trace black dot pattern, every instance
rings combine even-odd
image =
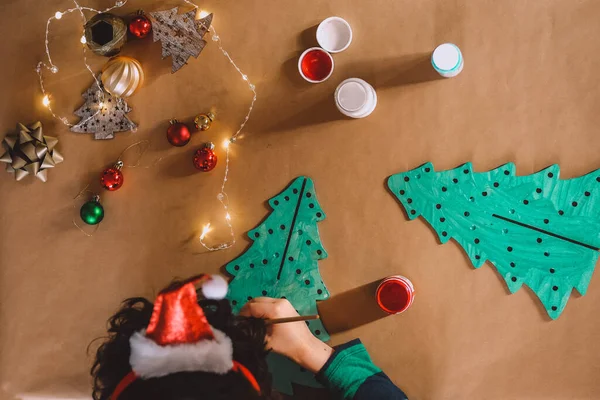
[[[419,215],[432,225],[443,244],[451,237],[462,247],[477,268],[487,259],[499,270],[513,292],[523,285],[529,286],[541,298],[552,318],[564,308],[565,294],[573,290],[572,283],[566,281],[579,265],[584,259],[568,260],[563,255],[563,246],[577,246],[553,235],[559,235],[586,243],[585,238],[576,236],[580,232],[574,224],[569,231],[564,225],[573,223],[573,217],[584,221],[585,217],[596,218],[598,213],[593,213],[594,200],[600,199],[600,174],[596,173],[585,178],[561,187],[562,183],[568,181],[559,179],[559,169],[555,166],[531,175],[516,175],[514,164],[508,164],[487,172],[474,172],[469,163],[451,170],[438,172],[429,164],[397,176],[392,176],[387,183],[391,191],[401,202],[411,219]],[[503,218],[495,219],[491,214],[496,214]],[[518,223],[511,225],[510,219]],[[535,228],[528,230],[527,225]]]

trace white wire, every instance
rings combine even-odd
[[[210,246],[205,243],[204,239],[210,225],[209,223],[205,228],[200,238],[200,242],[208,251],[216,251],[226,249],[235,245],[235,234],[231,220],[229,196],[225,190],[230,170],[230,144],[235,143],[238,137],[244,128],[249,119],[257,99],[257,95],[255,85],[251,83],[248,77],[238,66],[227,51],[223,47],[221,39],[212,25],[208,28],[203,25],[206,30],[210,32],[212,40],[216,43],[219,49],[229,62],[241,76],[242,80],[247,83],[250,91],[254,94],[245,117],[237,130],[228,140],[226,148],[226,157],[224,177],[217,198],[222,205],[225,213],[225,220],[230,232],[231,240],[216,245]],[[58,73],[58,67],[53,63],[50,52],[49,45],[49,39],[50,25],[53,20],[57,19],[56,14],[47,20],[45,36],[45,47],[48,63],[40,62],[37,65],[36,70],[38,74],[40,87],[45,100],[45,104],[51,113],[53,117],[59,120],[64,124],[71,127],[75,125],[70,123],[66,117],[62,117],[56,114],[52,108],[50,94],[46,92],[44,84],[43,73],[43,68],[47,69],[54,73]],[[119,0],[112,6],[102,11],[87,7],[80,6],[77,0],[72,0],[75,6],[63,12],[59,11],[61,19],[63,15],[71,13],[79,10],[84,26],[87,21],[84,11],[89,11],[95,13],[104,13],[123,6],[127,3],[127,0]],[[86,46],[82,47],[84,64],[98,86],[101,87],[96,75],[88,63],[86,53]],[[96,116],[102,110],[101,106],[95,113],[86,119],[79,122],[79,124],[83,124]],[[182,0],[186,3],[192,5],[197,11],[200,7],[189,0]],[[103,94],[98,94],[101,103],[103,99]]]

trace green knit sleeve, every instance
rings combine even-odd
[[[357,391],[366,380],[374,375],[382,372],[381,369],[374,365],[366,349],[358,339],[336,348],[332,356],[319,372],[316,377],[321,383],[333,392],[337,394],[343,399],[353,399]]]

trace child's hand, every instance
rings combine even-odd
[[[301,321],[269,325],[266,339],[268,348],[291,359],[304,368],[314,373],[319,371],[332,354],[333,349],[312,335],[305,322]],[[266,319],[284,318],[298,316],[297,312],[288,300],[262,297],[250,300],[241,310],[240,315]]]

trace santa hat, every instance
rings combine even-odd
[[[132,335],[130,339],[130,363],[132,371],[122,379],[111,396],[111,400],[116,400],[125,389],[136,380],[160,377],[180,372],[205,372],[219,374],[224,374],[233,371],[241,374],[259,394],[260,388],[251,372],[241,364],[233,360],[233,348],[231,340],[226,334],[210,325],[202,309],[198,304],[195,285],[200,283],[202,295],[209,299],[223,299],[227,293],[227,283],[224,278],[218,275],[207,275],[203,274],[191,278],[174,288],[169,288],[159,293],[154,305],[153,313],[147,328]]]

